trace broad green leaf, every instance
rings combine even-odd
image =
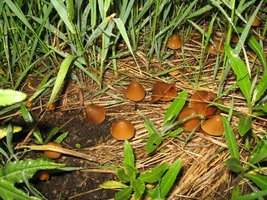
[[[241,136],[243,137],[250,129],[251,131],[252,125],[252,117],[250,116],[241,116],[239,119],[238,127],[238,131],[240,135]]]
[[[28,179],[32,178],[32,177],[37,171],[42,170],[55,169],[64,166],[64,164],[61,164],[55,163],[47,159],[43,158],[39,159],[33,160],[32,159],[10,162],[8,163],[4,166],[0,168],[0,180],[6,180],[13,184],[16,183],[20,183],[24,182],[24,178]]]
[[[123,163],[124,167],[128,166],[126,165],[134,167],[135,160],[133,150],[130,144],[127,140],[125,140],[124,145],[124,158]]]
[[[237,77],[237,82],[239,87],[242,92],[248,103],[250,103],[251,99],[250,98],[251,84],[248,71],[246,66],[241,58],[235,52],[229,45],[226,45],[225,47],[225,51],[227,56],[229,60],[229,62],[234,71],[234,72]]]
[[[237,198],[237,197],[242,195],[242,192],[239,186],[237,185],[232,189],[232,193],[231,198],[233,200]]]
[[[68,136],[69,132],[65,132],[61,134],[53,141],[57,143],[62,143],[64,139]]]
[[[4,127],[0,127],[0,139],[1,139],[7,135],[7,128],[5,125]],[[15,133],[20,132],[22,129],[22,127],[18,126],[13,126],[13,131],[11,132]]]
[[[266,55],[265,55],[262,47],[253,35],[252,34],[248,37],[247,42],[247,43],[252,50],[256,53],[264,68],[266,74],[267,70],[267,62]]]
[[[117,169],[116,173],[118,177],[120,180],[121,181],[125,183],[130,182],[135,179],[138,173],[138,171],[135,166],[131,166],[127,164],[125,164],[124,169]]]
[[[267,113],[267,103],[265,104],[264,104],[257,106],[253,107],[254,110],[261,110],[266,113]]]
[[[266,174],[264,177],[264,175],[256,174],[247,173],[243,175],[245,176],[245,177],[249,179],[253,182],[262,190],[267,190],[267,178]]]
[[[149,134],[151,135],[157,133],[155,134],[159,134],[159,133],[156,127],[155,126],[148,118],[144,117],[144,124]]]
[[[52,93],[49,100],[48,105],[50,105],[54,100],[62,85],[64,80],[71,65],[75,58],[74,56],[70,56],[66,58],[65,58],[61,65],[58,73],[57,76],[54,87],[53,88]]]
[[[25,93],[14,90],[8,89],[0,89],[0,106],[5,106],[12,105],[12,104],[20,102],[26,99],[27,95]]]
[[[166,113],[164,117],[163,128],[164,131],[165,127],[166,127],[172,124],[176,119],[180,112],[184,106],[188,96],[188,93],[186,91],[182,91],[170,105],[166,112]]]
[[[253,90],[252,102],[253,104],[257,102],[262,96],[266,91],[267,89],[267,69],[263,76],[259,82],[256,86],[254,92]]]
[[[124,169],[118,169],[116,170],[116,174],[118,178],[118,179],[124,183],[130,182],[131,180],[131,179],[130,175],[127,174]]]
[[[169,132],[167,136],[171,137],[175,137],[184,131],[185,130],[181,127],[179,127],[179,128],[173,131],[170,132],[170,134]]]
[[[166,171],[168,168],[168,164],[166,163],[164,163],[150,170],[144,172],[138,177],[141,179],[145,182],[148,183],[153,183],[157,182]]]
[[[41,198],[33,197],[32,197],[28,195],[21,190],[20,190],[17,188],[10,182],[4,179],[0,179],[0,196],[2,199],[9,200],[15,199],[20,200],[36,200]]]
[[[160,198],[165,198],[169,192],[173,185],[179,173],[182,166],[182,162],[181,160],[177,160],[171,165],[169,169],[164,176],[163,176],[161,181],[156,187],[151,194],[151,198],[154,199],[158,198],[158,191],[159,189]]]
[[[162,143],[163,139],[161,135],[157,133],[154,133],[149,136],[149,137],[145,148],[147,153],[151,153],[155,151],[160,144]]]
[[[115,196],[114,199],[117,200],[128,200],[131,196],[132,192],[132,188],[130,187],[126,187],[128,188],[125,188],[120,191],[116,193],[115,192]]]
[[[140,198],[143,194],[145,190],[145,185],[144,181],[138,178],[134,180],[131,183],[131,185],[134,191],[134,199],[136,200]]]
[[[68,29],[72,32],[71,33],[75,34],[76,32],[73,24],[69,19],[68,13],[67,9],[62,0],[51,0],[51,2],[59,15],[61,19],[62,20],[63,20]]]
[[[100,188],[109,189],[120,189],[127,188],[128,186],[120,182],[116,181],[107,181],[99,185]]]
[[[229,152],[231,156],[231,158],[234,158],[238,160],[238,161],[240,160],[239,156],[239,152],[237,143],[234,132],[229,121],[223,116],[222,118],[223,120],[224,129],[224,133],[225,137]]]
[[[225,161],[225,165],[234,172],[238,173],[244,171],[244,169],[241,165],[240,161],[238,159],[234,158],[230,158]]]
[[[258,198],[261,198],[267,196],[267,190],[264,190],[255,192],[245,195],[236,197],[231,200],[254,200]]]
[[[255,164],[264,160],[267,160],[267,136],[266,136],[262,138],[260,142],[256,145],[251,154],[250,160],[249,161],[250,163]]]

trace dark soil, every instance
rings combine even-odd
[[[113,198],[116,191],[100,189],[99,186],[103,182],[116,179],[115,175],[111,173],[91,172],[84,170],[77,170],[77,171],[50,173],[50,178],[46,181],[40,181],[37,174],[33,182],[36,188],[48,199],[99,199],[103,200]],[[103,123],[97,125],[90,122],[84,118],[83,111],[73,111],[59,112],[48,111],[39,123],[40,130],[43,134],[47,135],[52,128],[56,127],[60,127],[60,133],[53,138],[54,139],[61,133],[66,131],[70,132],[62,144],[63,147],[70,149],[76,149],[79,144],[81,149],[91,147],[101,143],[111,138],[110,133],[110,128],[113,120],[107,118]],[[93,163],[86,160],[65,155],[55,161],[55,162],[64,163],[70,167],[89,167],[96,166],[98,163]],[[26,157],[34,158],[41,157],[44,155],[40,152],[31,151]],[[15,119],[13,124],[25,125],[22,119]],[[18,142],[20,138],[13,138]],[[25,137],[26,133],[19,135]],[[32,115],[37,115],[35,111]]]

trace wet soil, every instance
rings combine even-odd
[[[72,199],[103,200],[113,198],[116,191],[100,189],[99,185],[104,182],[110,180],[116,180],[114,173],[104,172],[91,172],[85,169],[86,170],[77,170],[65,172],[59,172],[55,173],[51,172],[48,180],[44,181],[40,181],[37,174],[33,181],[35,187],[48,199]],[[56,127],[60,128],[60,132],[52,139],[54,139],[61,133],[66,131],[69,133],[65,140],[62,142],[62,146],[69,149],[74,149],[78,150],[76,146],[79,146],[79,150],[95,146],[110,139],[110,129],[112,121],[109,117],[102,123],[97,125],[92,123],[84,118],[83,111],[75,110],[74,111],[58,112],[48,111],[39,123],[39,126],[42,134],[47,135],[52,128]],[[94,167],[99,164],[90,162],[84,159],[63,155],[64,156],[54,161],[60,163],[64,163],[69,167]],[[26,157],[35,158],[41,157],[44,155],[40,152],[31,151]],[[13,124],[25,125],[22,119],[18,118],[14,118]],[[22,138],[14,135],[15,142],[20,140]],[[26,133],[19,135],[25,137]],[[37,112],[33,112],[33,115],[37,115]]]

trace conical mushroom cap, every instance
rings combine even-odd
[[[117,140],[127,140],[131,139],[134,135],[135,131],[135,129],[131,122],[127,120],[120,120],[116,122],[115,122],[111,128],[111,135]]]
[[[190,102],[192,108],[197,111],[197,113],[201,115],[206,118],[214,115],[217,114],[218,110],[219,109],[215,106],[209,106],[209,104],[213,102],[216,98],[217,97],[214,93],[206,91],[196,91],[192,96]]]
[[[216,48],[213,46],[214,45],[210,43],[207,47],[208,54],[209,53],[213,55],[218,55],[222,53],[224,48],[224,46],[221,42],[217,40],[213,40],[214,44],[215,44]]]
[[[261,20],[256,16],[253,21],[251,25],[252,26],[256,27],[261,25]],[[247,17],[250,19],[251,17],[252,16]]]
[[[153,103],[159,100],[165,101],[169,101],[174,99],[177,95],[177,92],[174,86],[174,84],[172,84],[161,82],[156,82],[153,87],[152,96],[151,94],[151,99],[152,103]]]
[[[222,117],[221,115],[216,115],[212,117],[203,122],[201,125],[202,130],[206,133],[210,135],[217,136],[222,136],[224,132],[224,128],[223,124]]]
[[[124,92],[125,97],[133,101],[137,101],[135,102],[142,101],[144,99],[145,95],[145,90],[143,86],[135,80],[133,80],[129,86],[128,86]]]
[[[173,34],[169,39],[167,46],[168,48],[176,50],[174,49],[178,49],[182,47],[182,42],[178,34]]]
[[[196,116],[194,117],[192,116],[199,114],[193,109],[188,107],[184,107],[186,108],[183,108],[178,117],[178,119],[179,121],[189,117],[193,117],[191,118],[187,120],[183,123],[183,128],[187,131],[194,131],[192,130],[198,131],[200,128],[200,124],[201,120],[200,118]]]
[[[105,120],[105,118],[106,112],[105,107],[93,104],[88,105],[85,109],[86,117],[89,121],[91,121],[96,124],[99,124]]]

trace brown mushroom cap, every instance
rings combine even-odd
[[[261,25],[261,20],[257,17],[259,16],[256,16],[253,21],[251,25],[252,26],[256,27]],[[252,16],[248,16],[248,19],[252,18],[250,17]]]
[[[213,46],[214,45],[210,43],[207,47],[208,54],[209,53],[213,55],[217,55],[222,53],[224,48],[224,46],[221,42],[217,40],[213,40],[214,44],[215,44],[216,48]]]
[[[206,118],[216,114],[218,114],[219,110],[216,106],[209,106],[209,104],[213,102],[216,98],[217,97],[214,93],[206,91],[196,91],[192,96],[190,102],[192,108],[197,111],[197,113],[201,115]]]
[[[161,82],[156,82],[153,87],[151,98],[152,103],[153,103],[159,100],[164,101],[169,101],[175,99],[177,95],[177,92],[174,86],[174,84],[172,84]]]
[[[93,104],[89,104],[91,105],[88,105],[85,109],[86,118],[90,121],[91,121],[96,124],[99,124],[105,120],[105,118],[106,112],[105,107]]]
[[[49,173],[46,171],[42,171],[39,175],[39,180],[44,181],[48,180],[49,176]]]
[[[224,128],[223,124],[222,117],[221,115],[214,115],[214,116],[208,119],[201,124],[201,127],[204,132],[210,135],[217,136],[222,136],[224,132]]]
[[[135,80],[134,79],[124,92],[125,97],[133,101],[137,101],[135,102],[142,101],[144,99],[145,95],[145,90],[143,86]]]
[[[127,140],[131,139],[134,135],[135,131],[135,129],[131,122],[127,120],[119,120],[112,125],[111,130],[111,135],[117,140]]]
[[[168,48],[173,49],[178,49],[182,47],[182,42],[178,34],[173,34],[169,39],[167,46]]]
[[[194,131],[192,130],[198,131],[200,128],[200,124],[201,120],[200,118],[196,116],[197,117],[193,117],[189,119],[183,123],[183,128],[187,131]],[[198,114],[194,109],[187,107],[185,107],[180,113],[178,117],[178,119],[179,121],[184,119]]]
[[[44,153],[45,156],[51,159],[56,159],[60,157],[61,155],[61,153],[49,150],[45,150]],[[58,143],[54,142],[48,142],[47,145],[51,145],[59,147],[62,147],[62,145]]]

